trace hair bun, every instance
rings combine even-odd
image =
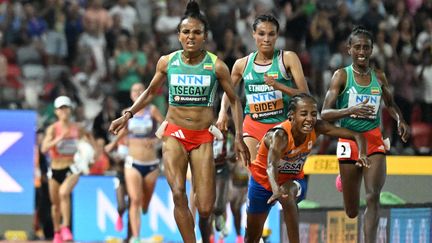
[[[352,31],[352,32],[359,31],[367,31],[367,29],[362,25],[356,25],[356,27],[355,25]]]
[[[193,14],[192,15],[196,14],[200,14],[200,10],[199,6],[197,2],[193,0],[190,0],[187,5],[185,13],[185,15]]]

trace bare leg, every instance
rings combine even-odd
[[[200,222],[208,223],[209,218],[213,211],[215,200],[216,189],[215,186],[215,167],[213,157],[213,152],[212,143],[201,144],[201,146],[190,153],[192,175],[195,192],[196,205],[197,207],[200,219]],[[203,242],[208,242],[210,237],[210,227],[205,227],[205,225],[201,226],[201,231]]]
[[[157,179],[159,175],[159,169],[156,169],[150,173],[144,178],[143,189],[142,208],[142,212],[143,214],[147,213],[149,205],[150,202],[155,188]]]
[[[266,219],[268,215],[268,212],[264,213],[256,214],[248,213],[247,216],[247,222],[245,238],[245,242],[248,243],[257,243],[260,241],[262,234],[264,224]]]
[[[252,137],[244,137],[244,139],[243,139],[249,150],[250,154],[251,161],[252,161],[256,158],[257,150],[257,146],[259,142],[258,140]]]
[[[60,186],[57,181],[53,180],[55,179],[50,179],[49,182],[49,191],[51,203],[51,212],[53,224],[54,232],[59,232],[60,230],[61,216],[60,204],[59,191]]]
[[[187,154],[183,146],[175,138],[169,137],[163,137],[163,151],[165,174],[173,195],[173,199],[175,207],[174,210],[174,216],[184,243],[195,243],[196,241],[194,230],[194,223],[191,211],[189,209],[185,186],[188,163]]]
[[[364,225],[365,243],[374,243],[376,240],[376,236],[379,219],[379,209],[380,207],[379,202],[380,194],[381,190],[384,185],[386,177],[386,160],[385,155],[381,154],[375,154],[370,156],[371,162],[371,167],[363,170],[365,186],[366,196],[366,209],[364,213]]]
[[[140,217],[141,217],[140,213],[142,197],[142,191],[141,187],[142,183],[142,179],[141,175],[137,169],[133,168],[125,168],[125,178],[127,189],[129,196],[129,216],[131,231],[133,237],[139,237],[140,229]]]
[[[345,211],[348,217],[353,218],[357,217],[359,209],[360,192],[362,176],[362,168],[358,168],[353,164],[339,164],[340,173],[342,182],[343,194],[344,203]]]
[[[287,188],[289,192],[289,196],[286,198],[279,198],[279,202],[281,203],[283,209],[284,219],[286,226],[288,237],[290,243],[300,243],[299,230],[299,226],[298,211],[296,201],[297,201],[296,194],[297,196],[298,187],[292,182],[294,181],[289,180],[282,186]]]
[[[79,175],[78,174],[74,174],[67,177],[64,182],[60,185],[59,192],[60,203],[62,220],[62,226],[70,227],[70,224],[71,204],[70,200],[70,196],[73,189],[77,183],[79,179]]]
[[[117,210],[120,216],[121,217],[124,213],[126,209],[126,201],[125,203],[126,190],[125,185],[124,185],[120,183],[116,189],[117,208]]]

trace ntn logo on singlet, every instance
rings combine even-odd
[[[277,90],[278,91],[265,92],[250,94],[249,93],[246,97],[249,104],[254,103],[268,102],[270,101],[281,100],[283,97],[283,95],[281,91]]]
[[[171,84],[173,85],[192,86],[210,86],[211,84],[211,76],[209,75],[204,75],[184,74],[171,74],[170,79]]]
[[[351,93],[349,94],[348,107],[351,107],[363,102],[368,99],[368,103],[366,104],[372,105],[374,106],[374,110],[375,114],[377,113],[379,109],[381,96],[379,95],[375,95],[359,94],[355,94]]]

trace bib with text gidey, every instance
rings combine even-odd
[[[252,119],[264,123],[278,123],[284,121],[287,117],[287,108],[290,97],[279,90],[275,90],[272,86],[267,85],[264,80],[265,75],[274,78],[275,82],[280,83],[288,87],[293,87],[291,78],[284,77],[284,76],[280,70],[279,59],[282,59],[283,52],[275,49],[271,65],[270,63],[267,67],[261,65],[260,69],[266,69],[265,71],[259,72],[253,67],[260,65],[253,63],[257,55],[257,52],[251,53],[248,57],[246,66],[242,76],[244,81],[246,101],[245,113],[250,115]]]

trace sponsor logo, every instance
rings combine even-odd
[[[170,134],[170,135],[178,138],[185,139],[185,137],[181,129],[179,129],[179,130]]]
[[[179,60],[175,60],[175,61],[171,63],[171,66],[179,66],[180,65]]]
[[[357,94],[358,93],[356,89],[354,88],[356,87],[352,87],[346,92],[349,94]]]
[[[253,77],[251,73],[249,73],[242,78],[245,80],[253,80]]]

